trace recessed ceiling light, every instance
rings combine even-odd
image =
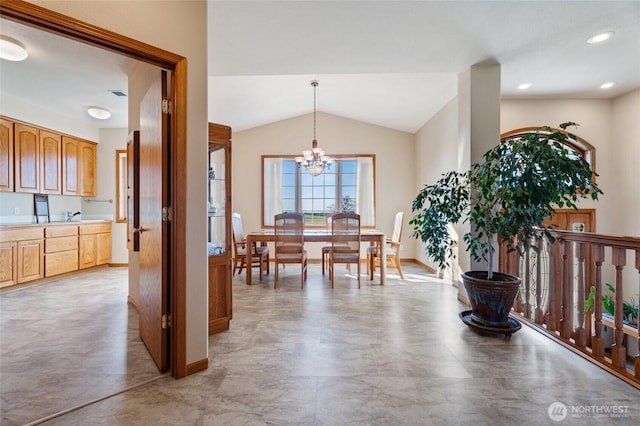
[[[587,40],[587,43],[592,44],[597,44],[603,42],[607,40],[615,34],[615,32],[613,31],[607,31],[594,35]]]
[[[614,86],[614,83],[610,82],[608,82],[603,84],[599,87],[602,89],[608,89]]]
[[[92,107],[87,107],[87,111],[90,116],[94,118],[103,120],[107,119],[111,117],[111,112],[104,108],[100,107],[94,107],[96,106]]]
[[[20,42],[10,37],[4,35],[0,35],[0,58],[12,61],[22,61],[28,57],[28,53],[24,45]]]
[[[532,84],[530,83],[524,83],[517,86],[518,91],[519,90],[525,90],[531,87]]]

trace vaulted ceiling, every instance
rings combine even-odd
[[[457,75],[475,63],[500,63],[503,98],[611,98],[640,87],[640,1],[306,1],[272,2],[208,1],[209,120],[230,125],[236,131],[312,112],[313,102],[312,78],[321,81],[317,91],[317,110],[413,133],[457,93]],[[19,63],[0,61],[0,94],[62,114],[98,127],[127,127],[126,98],[115,97],[110,90],[126,90],[126,75],[131,63],[123,57],[1,20],[0,33],[22,40],[30,49],[29,60]],[[99,122],[88,117],[85,110],[87,105],[103,105],[114,112],[112,119]],[[608,41],[594,46],[585,42],[590,36],[606,30],[616,32]],[[607,81],[615,84],[607,91],[598,87]],[[531,83],[529,90],[517,90],[520,83]]]

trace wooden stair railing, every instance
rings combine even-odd
[[[522,287],[513,307],[514,313],[580,353],[602,367],[636,387],[640,389],[640,340],[638,336],[638,325],[628,324],[623,316],[623,301],[637,300],[640,293],[640,237],[621,237],[581,232],[557,231],[557,239],[553,244],[543,240],[532,242],[532,247],[521,256],[515,251],[508,252],[506,245],[500,244],[499,271],[522,277]],[[603,287],[606,282],[613,282],[615,307],[612,321],[603,315],[602,297],[605,293]],[[626,270],[628,253],[633,253],[635,258],[633,274],[638,278],[638,282],[630,284],[623,280],[632,274]],[[605,322],[613,326],[613,340],[609,355],[605,346]],[[595,299],[593,311],[584,312],[585,301],[591,291],[591,287],[595,287]],[[634,345],[636,355],[629,357],[627,348]]]

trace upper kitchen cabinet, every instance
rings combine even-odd
[[[0,191],[14,191],[14,160],[13,127],[13,122],[0,117]]]
[[[15,172],[15,192],[39,193],[39,132],[38,128],[20,123],[15,123],[14,128],[14,154],[15,158],[14,162]]]
[[[39,172],[40,178],[40,183],[39,192],[42,194],[62,194],[61,179],[62,149],[61,140],[62,138],[60,134],[40,129],[39,133],[40,149],[40,168]]]
[[[94,143],[67,136],[62,136],[62,167],[63,171],[62,180],[62,191],[63,195],[96,196],[96,144]]]

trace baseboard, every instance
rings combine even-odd
[[[470,303],[467,297],[459,293],[457,295],[457,300],[466,305],[466,306],[470,306]]]
[[[109,263],[108,266],[111,267],[128,267],[128,263]]]
[[[435,269],[416,259],[401,259],[401,262],[410,262],[415,263],[421,266],[427,270],[429,272],[434,274],[438,274],[438,271]]]
[[[188,364],[186,368],[186,375],[188,376],[208,369],[208,358],[207,358]]]
[[[133,307],[138,313],[139,311],[139,306],[137,302],[129,295],[127,297],[127,303]]]

